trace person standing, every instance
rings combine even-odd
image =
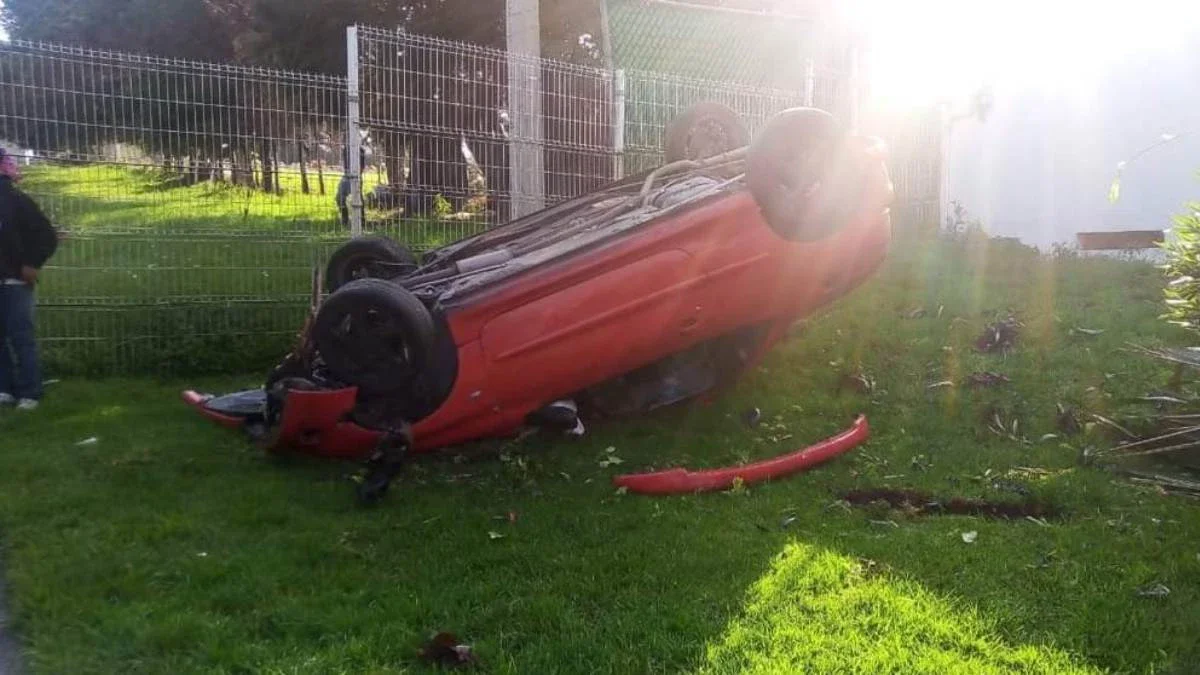
[[[42,267],[56,251],[58,243],[57,233],[34,200],[16,187],[21,178],[19,166],[12,156],[0,147],[0,405],[13,405],[22,410],[34,410],[39,406],[43,393],[41,368],[34,328],[35,287]]]

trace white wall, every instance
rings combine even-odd
[[[1149,54],[1143,58],[1119,63],[1091,82],[1073,82],[1066,85],[994,85],[995,111],[985,125],[969,120],[956,127],[952,149],[950,198],[961,201],[995,235],[1012,236],[1038,246],[1075,241],[1075,232],[1101,230],[1166,229],[1188,200],[1200,201],[1200,44],[1197,40],[1190,49]],[[1192,133],[1150,153],[1127,168],[1122,181],[1122,200],[1112,206],[1106,197],[1118,163],[1158,139],[1163,132]]]

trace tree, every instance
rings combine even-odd
[[[345,26],[356,23],[404,29],[409,32],[499,48],[504,47],[504,0],[5,0],[2,21],[13,38],[78,44],[121,52],[136,44],[138,52],[210,62],[225,62],[340,75],[345,73]],[[246,167],[258,156],[265,190],[278,188],[274,178],[278,140],[297,147],[318,146],[344,134],[316,116],[298,112],[313,109],[301,87],[271,87],[262,82],[238,85],[210,77],[210,86],[189,88],[183,80],[196,75],[148,70],[142,74],[89,75],[92,96],[109,95],[105,105],[86,106],[86,127],[71,118],[40,125],[35,134],[38,147],[67,150],[79,144],[134,140],[163,155],[165,162],[197,177],[224,161],[231,161],[235,182],[251,183]],[[409,89],[404,125],[395,124],[397,112],[378,102],[364,101],[364,112],[377,121],[376,148],[384,154],[390,183],[403,181],[403,158],[411,156],[415,182],[431,192],[464,193],[466,169],[457,134],[400,134],[398,128],[452,127],[477,140],[476,154],[493,169],[493,184],[505,184],[507,144],[497,130],[506,97],[506,71],[503,61],[447,51],[418,55]],[[542,2],[546,55],[582,62],[597,61],[598,7],[596,0],[571,0],[565,3]],[[112,129],[130,128],[129,119],[145,131],[135,138]],[[204,118],[195,113],[203,105],[229,112]],[[79,110],[78,101],[60,101],[62,111]],[[61,94],[47,91],[35,95],[51,99]],[[558,129],[549,129],[546,138],[557,138]],[[121,101],[115,112],[109,102]]]

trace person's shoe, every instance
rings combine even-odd
[[[40,405],[39,401],[32,399],[22,399],[17,402],[16,406],[18,410],[27,411],[32,411],[37,409]]]
[[[0,393],[0,406],[11,406],[16,403],[16,399],[10,394],[4,393]]]

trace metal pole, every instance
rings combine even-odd
[[[347,98],[348,102],[347,121],[347,142],[346,146],[348,155],[346,168],[350,191],[348,204],[350,212],[351,233],[353,237],[361,237],[363,229],[362,169],[361,162],[360,102],[359,59],[359,39],[357,26],[349,26],[347,30]]]
[[[613,70],[613,120],[614,180],[619,180],[624,177],[625,169],[625,160],[624,156],[625,148],[626,102],[626,74],[624,69]]]
[[[859,50],[857,45],[852,45],[850,57],[849,92],[849,125],[851,133],[857,133],[859,129],[860,117],[860,94],[861,80]]]
[[[541,75],[539,6],[538,0],[506,0],[506,24],[509,102],[511,121],[510,186],[513,220],[544,208],[544,174]]]
[[[948,221],[950,210],[948,201],[949,197],[950,183],[949,167],[952,124],[950,105],[947,101],[939,104],[940,126],[940,152],[941,156],[939,166],[938,223],[938,230],[948,227]]]

